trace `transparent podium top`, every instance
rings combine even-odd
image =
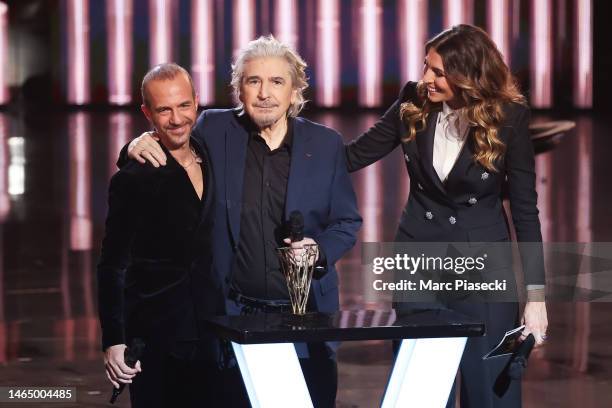
[[[204,325],[219,337],[241,344],[250,344],[296,342],[376,340],[414,338],[463,337],[483,336],[485,331],[484,323],[456,312],[445,309],[421,310],[398,314],[393,310],[388,311],[376,310],[362,310],[340,311],[332,314],[312,313],[301,316],[295,316],[291,314],[262,313],[242,316],[222,316],[207,318]]]

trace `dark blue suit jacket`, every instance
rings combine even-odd
[[[362,221],[357,209],[356,199],[347,169],[343,143],[339,134],[335,130],[299,117],[294,120],[292,153],[285,208],[285,218],[296,209],[304,215],[304,235],[313,238],[321,247],[327,259],[327,272],[319,280],[313,280],[311,291],[314,295],[315,306],[318,311],[331,312],[339,310],[338,279],[335,264],[355,243],[357,233]],[[215,110],[202,111],[192,132],[193,136],[207,146],[214,171],[215,190],[213,247],[214,259],[214,272],[221,291],[227,297],[231,280],[231,272],[240,234],[240,223],[244,170],[249,137],[239,110]]]

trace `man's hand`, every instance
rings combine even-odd
[[[124,357],[124,353],[127,346],[124,344],[119,344],[108,347],[105,351],[104,359],[106,374],[109,380],[115,388],[119,388],[121,383],[132,383],[132,378],[138,373],[142,371],[140,361],[136,361],[135,368],[131,368],[125,364]]]
[[[166,164],[166,156],[165,154],[157,142],[159,139],[155,132],[145,132],[128,144],[128,157],[136,160],[142,163],[150,162],[154,167],[165,166]]]
[[[293,249],[294,255],[297,260],[301,260],[304,252],[304,245],[317,245],[316,241],[308,237],[304,237],[302,240],[298,241],[292,242],[290,238],[285,238],[283,241],[287,244]],[[319,251],[317,250],[316,258],[313,261],[314,264],[318,260],[319,256]]]
[[[533,334],[536,342],[535,347],[542,345],[546,337],[546,333],[548,324],[547,317],[547,312],[545,302],[535,302],[527,302],[526,304],[521,322],[525,327],[521,335],[521,340],[524,340],[529,334]]]

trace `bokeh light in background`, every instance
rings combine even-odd
[[[62,88],[58,102],[74,105],[102,104],[126,105],[139,103],[138,80],[150,66],[163,62],[176,61],[192,70],[201,105],[226,105],[231,103],[228,86],[231,61],[238,49],[254,38],[271,33],[298,49],[308,62],[313,104],[323,107],[361,106],[374,108],[385,106],[405,81],[419,79],[421,72],[425,40],[443,29],[459,23],[473,23],[487,29],[527,91],[534,108],[553,108],[558,98],[554,91],[561,84],[570,84],[563,92],[574,107],[591,108],[593,103],[593,0],[564,0],[558,4],[552,0],[444,0],[440,1],[400,0],[393,2],[379,0],[329,1],[271,0],[99,0],[62,0],[56,16],[59,44],[53,50],[63,50],[52,59],[65,60],[54,73]],[[8,103],[7,77],[10,71],[23,69],[7,61],[9,4],[0,3],[0,104]],[[565,53],[570,54],[571,63],[558,67],[555,61],[567,59]],[[94,54],[103,56],[104,64],[96,64]]]
[[[8,7],[4,2],[0,2],[0,104],[8,103],[9,97],[6,77],[8,73],[6,67],[8,66],[7,62],[8,46]]]

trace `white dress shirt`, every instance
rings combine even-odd
[[[444,182],[447,178],[453,167],[461,151],[465,142],[469,125],[466,117],[460,109],[456,110],[451,109],[447,104],[443,102],[442,110],[438,115],[435,131],[433,150],[433,166],[440,179]]]

